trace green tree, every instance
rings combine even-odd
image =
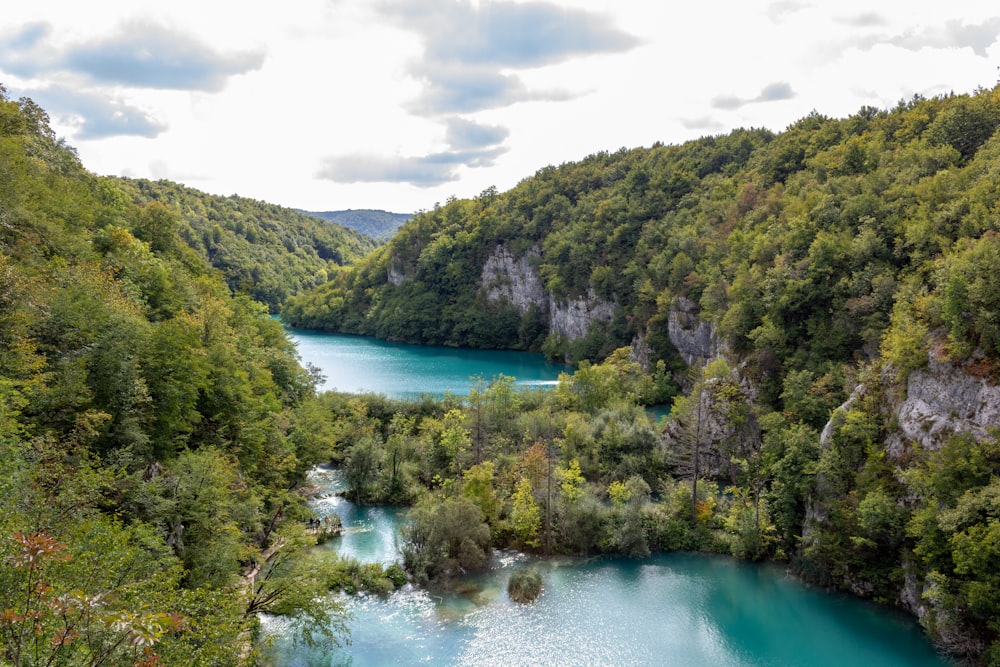
[[[615,509],[616,519],[613,530],[612,541],[616,550],[631,557],[646,557],[650,554],[643,516],[643,510],[649,498],[650,487],[641,476],[632,476],[626,482],[613,481],[607,490]]]
[[[765,474],[772,481],[765,495],[770,511],[770,515],[776,527],[782,555],[790,556],[797,550],[804,524],[808,503],[813,494],[819,451],[819,433],[804,424],[790,424],[779,414],[771,413],[760,418],[763,433],[762,454]]]
[[[461,492],[463,496],[474,502],[481,511],[486,521],[491,524],[496,518],[499,512],[499,501],[494,484],[495,467],[492,461],[487,462],[472,466],[464,471],[462,475],[462,485]]]
[[[375,494],[375,485],[378,479],[384,454],[383,444],[377,435],[364,435],[348,447],[344,459],[344,470],[346,479],[355,495],[356,501],[360,503],[364,499],[371,499]]]
[[[542,526],[541,515],[541,508],[535,498],[532,483],[527,477],[521,477],[518,481],[511,499],[512,507],[511,511],[514,531],[518,541],[526,547],[531,548],[537,548],[540,543],[540,534]]]
[[[462,497],[453,497],[437,501],[425,502],[411,509],[402,532],[403,542],[401,548],[405,567],[417,582],[423,583],[460,574],[480,571],[489,565],[491,554],[491,535],[480,509],[469,499]]]
[[[571,459],[566,467],[557,469],[557,477],[560,481],[560,489],[563,497],[567,503],[571,505],[579,501],[583,494],[583,484],[585,480],[582,475],[578,459]]]
[[[1000,123],[1000,102],[988,95],[981,95],[971,98],[963,96],[956,99],[938,114],[927,128],[925,135],[931,143],[949,144],[959,152],[963,160],[969,160],[984,142],[992,136]]]
[[[192,589],[202,586],[222,587],[233,583],[240,564],[248,555],[245,536],[258,528],[260,504],[257,498],[241,479],[235,462],[217,450],[206,448],[180,454],[167,470],[154,466],[143,473],[149,480],[142,482],[131,496],[131,503],[159,529],[169,545],[185,565],[185,585]]]
[[[324,553],[308,553],[308,547],[315,545],[315,538],[306,534],[300,523],[282,527],[273,545],[261,555],[261,563],[251,568],[245,615],[251,618],[260,613],[276,613],[291,617],[295,640],[310,647],[321,646],[327,650],[341,647],[348,636],[347,622],[349,615],[342,601],[330,594],[327,584],[337,564]]]

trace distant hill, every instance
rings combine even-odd
[[[355,230],[319,221],[314,217],[291,209],[244,197],[211,195],[173,182],[108,177],[109,181],[137,206],[146,206],[153,202],[161,202],[180,215],[177,232],[187,244],[223,274],[229,287],[236,293],[243,293],[267,305],[275,313],[288,296],[324,283],[338,268],[354,262],[373,250],[377,244],[369,237]]]
[[[354,210],[315,212],[301,210],[301,213],[329,221],[354,230],[379,241],[385,241],[392,237],[403,224],[414,216],[410,213],[394,213],[381,210],[362,209]]]

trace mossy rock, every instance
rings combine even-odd
[[[540,574],[535,569],[529,568],[519,568],[512,571],[507,587],[507,593],[511,600],[521,603],[529,603],[535,600],[541,592],[542,586],[542,579]]]

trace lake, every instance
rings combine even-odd
[[[616,558],[536,560],[514,552],[495,552],[493,570],[469,580],[461,592],[432,593],[409,586],[384,597],[369,595],[344,598],[351,613],[351,645],[333,655],[294,646],[282,633],[282,619],[264,618],[264,631],[278,638],[271,656],[276,665],[296,667],[349,664],[358,667],[375,665],[674,665],[689,667],[768,667],[868,665],[883,667],[938,667],[951,664],[936,654],[911,617],[840,594],[830,594],[803,585],[778,566],[747,564],[729,558],[692,554],[668,554],[637,560]],[[346,533],[322,546],[370,562],[388,563],[398,559],[398,529],[404,514],[395,508],[359,507],[339,496],[331,495],[312,501],[317,515],[340,514]],[[506,596],[506,583],[513,567],[530,562],[543,576],[543,594],[531,605],[513,604]],[[312,481],[329,493],[346,488],[340,471],[322,468],[312,472]]]
[[[477,350],[392,343],[361,336],[319,333],[311,331],[290,329],[291,338],[296,344],[301,358],[321,370],[326,379],[319,389],[355,393],[374,392],[397,398],[414,398],[426,393],[440,397],[448,393],[460,396],[466,396],[473,385],[469,378],[482,377],[487,381],[501,374],[516,378],[519,387],[551,386],[556,383],[559,373],[571,371],[570,367],[549,362],[541,354],[507,351]]]
[[[283,632],[283,619],[264,618],[264,630],[276,639],[272,660],[277,665],[295,667],[321,665],[658,665],[756,667],[860,665],[934,667],[951,664],[936,653],[911,617],[841,594],[831,594],[804,586],[778,566],[753,564],[699,554],[664,554],[641,560],[559,558],[546,561],[515,553],[496,553],[490,572],[470,579],[460,593],[429,592],[408,586],[385,597],[369,595],[344,598],[352,614],[350,646],[328,655],[293,645]],[[318,367],[327,378],[322,388],[351,392],[372,392],[406,398],[427,394],[467,394],[471,377],[513,376],[525,387],[553,384],[565,367],[547,362],[541,355],[392,344],[363,337],[291,331],[303,361]],[[398,530],[406,510],[389,507],[358,507],[335,493],[345,488],[341,473],[321,468],[310,474],[327,495],[311,502],[317,515],[339,514],[346,532],[322,547],[368,562],[390,563],[399,559]],[[506,583],[513,567],[529,563],[540,570],[544,581],[542,595],[531,605],[512,604],[506,596]]]

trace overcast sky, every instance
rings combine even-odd
[[[867,105],[885,109],[916,94],[928,97],[996,85],[1000,63],[1000,1],[722,0],[542,0],[529,2],[476,0],[161,0],[33,0],[5,3],[0,16],[0,79],[12,98],[30,96],[50,113],[55,131],[77,149],[86,167],[95,173],[171,179],[214,194],[236,194],[308,210],[375,208],[404,212],[427,209],[451,196],[473,197],[491,185],[504,191],[542,167],[580,159],[597,151],[683,141],[740,127],[766,127],[779,131],[811,111],[842,118]]]

